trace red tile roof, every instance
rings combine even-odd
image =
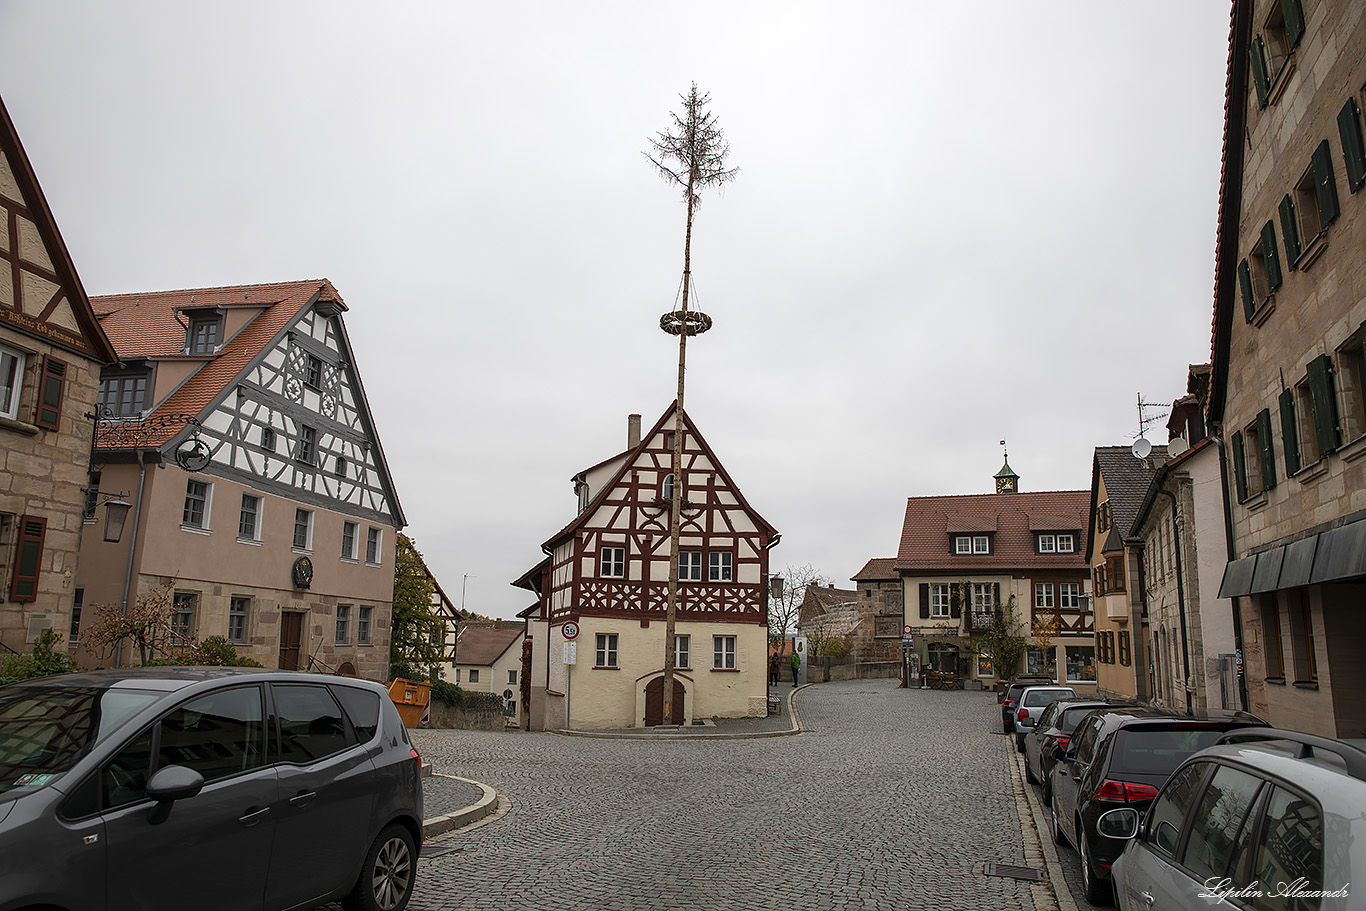
[[[500,658],[517,640],[525,632],[521,623],[497,628],[466,626],[460,632],[457,643],[457,663],[461,665],[490,666]]]
[[[1083,569],[1085,564],[1081,549],[1082,536],[1087,526],[1089,495],[1088,490],[918,497],[909,497],[895,569],[909,573],[974,571],[1001,572],[1018,569]],[[991,555],[960,555],[952,552],[951,531],[994,530]],[[1036,554],[1035,538],[1036,531],[1051,531],[1074,534],[1076,553],[1060,555]]]
[[[868,561],[863,568],[850,578],[854,581],[872,582],[877,581],[894,581],[900,579],[895,569],[896,558],[873,558]]]

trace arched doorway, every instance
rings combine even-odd
[[[337,675],[347,677],[356,677],[357,673],[355,665],[352,662],[348,661],[341,664],[336,671]]]
[[[646,686],[645,695],[645,726],[653,726],[663,724],[663,676],[652,679]],[[682,724],[684,716],[684,683],[675,676],[673,690],[672,723]]]

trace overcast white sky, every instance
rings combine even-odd
[[[347,326],[411,534],[449,595],[484,615],[511,616],[532,598],[507,584],[541,559],[540,544],[575,513],[571,475],[623,449],[629,412],[652,424],[674,398],[677,342],[657,329],[659,314],[674,308],[682,266],[683,202],[641,155],[693,80],[708,94],[741,173],[722,195],[707,195],[695,226],[692,267],[699,304],[716,327],[689,347],[687,409],[751,503],[784,534],[772,565],[809,564],[842,583],[870,558],[895,555],[906,496],[989,492],[1005,438],[1023,490],[1088,489],[1093,447],[1129,443],[1137,434],[1136,396],[1167,403],[1184,393],[1187,364],[1208,361],[1229,4],[1224,0],[1021,2],[630,2],[184,3],[0,0],[0,88],[90,295],[328,277],[348,302]]]

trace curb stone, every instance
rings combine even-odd
[[[1063,868],[1059,860],[1056,847],[1050,837],[1045,837],[1047,826],[1037,797],[1024,778],[1023,766],[1024,756],[1016,751],[1013,736],[1007,736],[1004,742],[1025,845],[1025,863],[1031,866],[1043,866],[1049,875],[1049,882],[1032,884],[1031,890],[1036,908],[1057,911],[1080,911],[1068,886]]]
[[[484,818],[501,810],[504,815],[511,805],[493,789],[479,782],[454,776],[432,773],[440,777],[463,782],[480,788],[482,795],[476,803],[454,812],[423,820],[423,840],[478,822],[482,822]]]

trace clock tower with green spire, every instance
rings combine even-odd
[[[1019,476],[1015,474],[1008,464],[1008,454],[1007,452],[1003,466],[995,475],[995,485],[996,493],[1014,493],[1018,491],[1018,480]]]

